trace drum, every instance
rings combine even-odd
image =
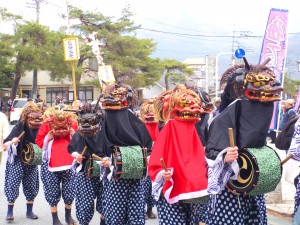
[[[41,165],[42,163],[42,150],[38,145],[33,143],[27,142],[23,148],[21,152],[21,158],[24,164],[29,165]]]
[[[229,180],[227,187],[235,193],[246,194],[253,196],[274,191],[281,179],[282,171],[282,167],[280,159],[276,152],[269,147],[265,146],[261,148],[254,148],[242,149],[239,154],[238,161],[239,166],[240,170],[237,180]]]
[[[84,170],[86,173],[88,178],[95,177],[99,177],[100,175],[100,165],[97,163],[96,163],[95,159],[91,158],[90,158],[86,161],[85,165],[85,169]]]
[[[113,167],[114,165],[113,177],[116,179],[141,179],[146,176],[147,168],[147,149],[143,148],[139,146],[126,146],[122,147],[115,147],[114,150],[112,161]]]

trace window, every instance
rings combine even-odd
[[[54,101],[55,101],[57,96],[58,96],[63,99],[64,104],[69,104],[69,88],[67,87],[53,87],[49,88],[46,88],[46,100],[47,104],[54,105]]]

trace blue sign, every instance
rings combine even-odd
[[[241,49],[243,48],[238,48],[235,52],[235,56],[236,58],[241,59],[245,56],[245,50]]]

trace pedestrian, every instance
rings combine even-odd
[[[4,113],[0,112],[0,165],[1,163],[2,157],[2,153],[5,149],[6,152],[6,146],[4,145],[3,144],[4,139],[8,136],[10,130],[9,127],[9,123],[7,117]]]
[[[99,212],[100,216],[101,225],[105,225],[104,220],[102,206],[102,183],[100,180],[100,169],[98,165],[92,157],[92,155],[97,147],[97,140],[100,140],[99,135],[102,123],[102,110],[99,108],[94,111],[90,103],[86,103],[84,106],[80,107],[80,113],[78,116],[79,129],[77,130],[72,138],[68,147],[68,151],[75,160],[75,165],[76,175],[74,183],[75,187],[75,199],[76,215],[80,225],[88,225],[94,216],[95,206],[94,202],[96,198],[96,211]]]
[[[207,189],[208,185],[207,174],[207,166],[205,158],[205,151],[196,130],[195,125],[203,111],[200,107],[201,103],[200,97],[193,91],[185,88],[183,85],[178,85],[162,99],[161,106],[157,105],[161,112],[155,110],[157,113],[156,117],[163,115],[163,120],[167,121],[157,137],[150,158],[148,170],[149,175],[153,183],[152,188],[152,192],[157,202],[159,224],[169,225],[178,224],[192,225],[206,222],[206,202],[208,198],[208,194]]]
[[[225,86],[220,107],[220,113],[214,118],[209,127],[208,141],[206,147],[206,156],[209,169],[208,173],[210,198],[209,205],[207,225],[232,225],[230,224],[243,225],[247,224],[256,225],[264,225],[268,224],[267,220],[265,200],[263,194],[253,195],[253,196],[246,192],[241,193],[229,186],[230,181],[239,181],[239,172],[245,172],[240,169],[237,160],[242,149],[245,151],[250,148],[259,149],[260,153],[263,154],[266,138],[273,113],[274,101],[280,100],[280,93],[282,89],[273,71],[266,66],[268,60],[260,65],[249,65],[246,59],[244,58],[245,65],[234,66],[225,71],[221,79],[221,86],[225,83]],[[228,128],[233,128],[233,134],[234,146],[229,142]],[[255,167],[251,170],[249,165],[250,174],[254,174]],[[249,186],[254,187],[255,183],[249,183]],[[268,82],[260,82],[262,80]]]
[[[124,224],[134,224],[145,225],[144,193],[142,183],[142,175],[146,175],[144,170],[138,166],[146,164],[147,155],[150,155],[152,147],[152,140],[147,129],[141,120],[134,115],[130,109],[135,107],[133,103],[136,97],[130,86],[120,83],[108,85],[104,90],[101,98],[102,106],[105,112],[104,121],[100,132],[97,150],[97,155],[103,158],[101,162],[101,170],[106,175],[101,178],[104,180],[103,189],[103,209],[105,224],[109,225]],[[122,150],[122,158],[132,157],[132,154],[136,155],[145,156],[136,159],[135,162],[129,163],[130,167],[134,168],[134,172],[126,175],[124,174],[120,175],[120,163],[116,162],[117,158],[114,158],[115,166],[113,171],[114,177],[109,176],[105,171],[109,171],[108,167],[111,167],[111,157],[113,157]],[[123,175],[126,179],[122,179]]]
[[[42,117],[43,111],[34,102],[26,104],[22,111],[21,118],[19,122],[14,127],[8,136],[4,141],[4,143],[8,152],[8,156],[6,164],[5,177],[4,189],[8,204],[8,209],[6,219],[8,221],[14,221],[14,216],[13,212],[14,204],[19,195],[19,189],[22,181],[23,191],[27,201],[27,206],[26,217],[32,219],[38,219],[38,216],[33,213],[33,202],[39,191],[39,174],[37,165],[28,165],[22,162],[21,153],[23,149],[27,149],[31,142],[33,145],[39,128],[42,123]],[[25,134],[23,137],[19,137],[24,130]]]
[[[76,224],[75,220],[72,218],[71,213],[72,204],[74,199],[74,178],[75,176],[71,168],[73,162],[73,158],[68,152],[67,148],[71,139],[78,127],[75,114],[56,107],[46,109],[44,121],[39,130],[36,138],[36,142],[43,150],[43,161],[41,167],[41,178],[43,185],[44,193],[46,200],[49,204],[52,217],[53,225],[62,225],[58,217],[57,206],[62,196],[65,206],[65,220],[68,225]]]
[[[294,103],[294,99],[288,99],[284,101],[283,114],[282,119],[279,126],[279,130],[282,131],[285,127],[289,120],[296,115],[296,112],[293,107]]]

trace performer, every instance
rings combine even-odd
[[[29,143],[35,143],[35,138],[37,134],[39,128],[42,123],[42,117],[43,113],[42,109],[38,107],[35,103],[31,102],[25,105],[22,112],[19,122],[15,125],[8,137],[4,140],[5,150],[8,149],[8,156],[6,164],[4,189],[5,193],[8,203],[8,209],[7,213],[6,220],[10,221],[14,221],[13,211],[14,203],[19,195],[19,190],[21,182],[23,186],[23,191],[27,201],[27,208],[26,217],[32,219],[38,219],[38,216],[33,213],[33,204],[34,200],[38,193],[39,189],[39,174],[37,165],[27,165],[22,162],[21,157],[21,153],[22,149],[26,148],[25,145]],[[25,135],[19,138],[22,132],[25,132]]]
[[[155,98],[151,98],[147,100],[146,100],[141,104],[140,111],[140,118],[144,123],[151,137],[153,142],[155,142],[159,132],[158,126],[158,122],[155,117],[154,114],[154,104]],[[153,208],[155,204],[155,201],[152,195],[152,182],[149,176],[147,176],[145,180],[143,182],[145,194],[145,203],[147,207],[146,212],[146,219],[156,219],[157,215],[153,212]]]
[[[288,152],[288,156],[290,154],[294,154],[293,159],[299,162],[300,160],[300,117],[299,118],[296,123],[295,126],[294,132],[290,147]],[[300,223],[300,207],[299,209],[300,201],[300,183],[299,174],[295,179],[296,191],[294,199],[295,199],[295,204],[293,218],[293,225],[296,225]]]
[[[105,115],[104,121],[99,135],[101,139],[97,149],[97,155],[103,157],[101,169],[101,174],[108,170],[109,169],[103,170],[102,166],[107,168],[109,165],[113,172],[117,167],[115,164],[113,170],[110,157],[114,151],[115,146],[123,147],[126,146],[139,146],[142,148],[147,148],[148,154],[150,154],[152,146],[152,141],[148,131],[143,122],[134,115],[130,109],[134,107],[133,103],[135,100],[135,94],[131,87],[125,84],[118,83],[109,85],[105,88],[101,100]],[[110,179],[109,181],[110,176],[106,176],[108,180],[105,181],[103,187],[103,209],[105,222],[107,225],[126,224],[137,224],[141,225],[145,224],[144,200],[141,179],[116,179]]]
[[[148,169],[149,175],[153,182],[152,192],[158,202],[157,203],[159,223],[168,225],[179,224],[184,224],[193,225],[200,222],[205,222],[205,214],[200,221],[194,221],[201,207],[201,204],[206,202],[208,180],[207,179],[207,165],[205,159],[205,154],[203,146],[195,128],[195,124],[199,119],[200,115],[204,110],[200,108],[201,100],[197,94],[181,85],[176,87],[173,91],[166,94],[160,107],[159,108],[163,111],[156,114],[158,117],[163,116],[164,121],[168,121],[160,132],[153,147]],[[167,169],[162,166],[161,158],[165,162]],[[186,201],[191,201],[195,202],[190,204]]]
[[[97,147],[98,136],[101,128],[103,116],[103,111],[96,104],[95,108],[92,108],[91,104],[87,103],[84,106],[80,107],[78,118],[79,128],[74,134],[68,147],[68,151],[76,160],[76,166],[75,191],[75,199],[76,215],[80,225],[88,225],[93,218],[95,205],[93,201],[97,198],[96,210],[102,215],[102,184],[100,181],[100,176],[93,176],[93,172],[100,174],[100,167],[97,172],[95,167],[94,169],[92,155]],[[101,225],[104,224],[104,220],[102,220]],[[91,163],[91,167],[87,166]]]
[[[193,90],[195,91],[201,99],[202,107],[204,111],[200,116],[200,120],[196,123],[196,129],[203,146],[206,146],[206,143],[208,135],[208,131],[209,123],[211,120],[212,115],[211,113],[213,109],[213,105],[209,96],[209,94],[204,91],[195,89],[197,90]]]
[[[237,195],[232,191],[225,187],[229,179],[236,180],[240,169],[237,162],[238,154],[238,150],[245,148],[260,148],[264,146],[266,142],[266,138],[272,117],[274,104],[274,101],[280,100],[280,93],[282,89],[273,71],[266,66],[268,60],[261,65],[249,65],[244,57],[244,65],[235,66],[226,70],[221,79],[221,85],[226,83],[221,100],[220,113],[213,120],[209,128],[209,134],[206,149],[206,155],[209,168],[209,192],[213,194],[210,199],[209,208],[209,216],[206,224],[211,225],[223,224],[222,225],[230,224],[245,225],[243,224],[260,225],[267,225],[266,208],[263,195],[250,196],[248,195]],[[233,128],[235,147],[230,147],[228,133],[228,128]]]
[[[41,166],[41,177],[43,184],[44,192],[46,200],[50,206],[51,213],[52,215],[53,225],[61,225],[57,212],[57,205],[61,197],[63,198],[65,205],[65,220],[67,224],[76,224],[71,215],[71,208],[74,197],[74,174],[71,170],[73,160],[72,156],[68,153],[67,148],[70,142],[71,137],[72,137],[77,129],[76,115],[72,112],[67,112],[56,106],[46,110],[43,124],[40,128],[35,142],[43,149],[43,162]]]

